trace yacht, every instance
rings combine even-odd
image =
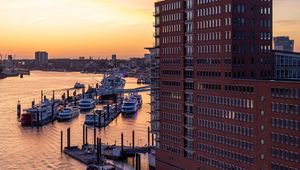
[[[136,99],[138,102],[139,110],[141,108],[143,101],[142,100],[142,96],[139,94],[135,92],[136,93],[131,93],[130,96]]]
[[[102,114],[102,110],[96,110],[96,111],[86,115],[85,118],[85,122],[83,122],[87,125],[99,125],[99,117],[101,114],[100,121],[101,123],[103,120]]]
[[[71,106],[73,107],[69,107],[62,109],[62,111],[58,113],[57,119],[60,121],[65,121],[69,120],[78,116],[80,112],[80,108],[75,106]]]
[[[130,97],[125,97],[125,98],[122,105],[121,110],[124,113],[134,113],[138,111],[139,109],[139,104],[138,100],[134,97],[132,96],[128,96]]]
[[[39,125],[44,125],[50,122],[56,118],[56,112],[59,105],[59,101],[55,100],[56,101],[51,101],[47,99],[46,100],[39,104],[35,105],[34,104],[31,108],[23,110],[26,112],[21,116],[21,123],[23,126],[34,125],[38,126]]]
[[[79,101],[79,104],[80,110],[90,110],[94,108],[95,108],[96,105],[94,100],[90,99],[83,99]]]

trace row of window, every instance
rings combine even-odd
[[[300,115],[300,105],[289,104],[283,103],[278,103],[272,102],[271,104],[271,108],[272,112],[284,113],[288,113],[293,114]]]
[[[228,119],[237,120],[239,121],[252,123],[254,120],[254,114],[250,114],[239,112],[224,110],[212,108],[204,107],[198,107],[198,114],[200,114],[208,116],[223,118]]]
[[[204,16],[208,16],[221,14],[221,6],[212,6],[214,7],[204,8],[197,10],[197,17]]]
[[[163,122],[162,125],[162,129],[174,132],[179,133],[181,132],[181,130],[180,126],[179,126],[172,124]]]
[[[162,85],[164,86],[168,86],[179,87],[181,83],[180,82],[172,81],[162,81]]]
[[[283,134],[277,133],[273,133],[272,131],[271,136],[271,140],[274,142],[280,143],[288,145],[295,146],[299,147],[300,145],[300,138],[297,136],[291,136]]]
[[[225,91],[232,92],[236,92],[249,93],[253,93],[254,91],[254,87],[249,86],[233,85],[225,85]]]
[[[197,0],[197,2],[195,2],[199,5],[200,4],[205,4],[218,2],[221,0]]]
[[[179,47],[169,47],[167,48],[162,48],[162,54],[179,54],[181,52],[181,48]]]
[[[221,64],[221,58],[203,58],[201,59],[197,59],[197,64],[202,65],[216,65]]]
[[[177,66],[181,64],[181,59],[173,59],[167,58],[163,58],[160,60],[162,65],[168,65]]]
[[[168,75],[177,76],[181,74],[181,71],[177,70],[162,70],[162,75]]]
[[[221,90],[221,85],[217,84],[198,84],[198,89],[201,90]]]
[[[177,114],[171,113],[162,112],[161,115],[162,113],[162,118],[165,119],[177,122],[181,122],[181,115]]]
[[[238,139],[227,137],[219,135],[208,133],[209,132],[198,131],[198,138],[212,142],[213,142],[225,145],[232,147],[234,147],[250,151],[253,151],[253,143],[252,143]]]
[[[293,98],[299,99],[300,97],[300,89],[290,88],[272,88],[271,91],[272,96],[275,97],[290,98],[294,99]]]
[[[167,37],[163,37],[162,40],[162,44],[169,44],[180,43],[181,41],[181,40],[180,36],[169,36]]]
[[[182,15],[179,13],[173,13],[175,14],[163,15],[162,18],[162,22],[166,22],[177,21],[182,19]]]
[[[221,77],[221,72],[211,71],[198,71],[197,74],[197,76],[204,77]]]
[[[290,167],[290,166],[277,163],[272,162],[271,165],[271,170],[300,170],[298,168]]]
[[[206,33],[196,34],[197,38],[197,41],[202,41],[200,42],[206,41],[210,41],[221,40],[221,32],[209,32],[211,33]]]
[[[179,92],[169,92],[163,91],[162,93],[162,97],[172,99],[181,99],[181,96]]]
[[[162,26],[162,31],[163,33],[176,32],[181,31],[181,26],[178,24],[174,25]]]
[[[245,170],[245,169],[228,163],[226,162],[227,163],[217,160],[216,160],[206,157],[199,155],[198,155],[197,159],[202,163],[212,167],[224,170]]]
[[[180,110],[181,107],[180,106],[178,103],[168,102],[163,102],[162,101],[161,106],[163,109],[176,110]]]
[[[178,147],[174,147],[169,145],[162,144],[161,149],[162,147],[162,150],[176,155],[180,155],[181,152],[179,148],[178,150]]]
[[[161,135],[162,140],[168,142],[175,143],[176,144],[180,144],[180,138],[177,137],[172,135],[168,135],[163,133]]]
[[[234,107],[247,108],[254,108],[253,100],[247,99],[235,98],[219,96],[201,95],[199,95],[198,98],[198,102],[201,103],[206,103],[217,104],[230,106]]]
[[[162,6],[162,11],[167,11],[179,9],[181,8],[181,2],[172,2],[174,3],[170,3],[163,5]]]
[[[231,133],[240,135],[245,136],[252,136],[254,135],[253,128],[248,128],[246,127],[229,124],[213,121],[206,120],[202,119],[197,119],[197,125],[202,127],[205,128],[214,129],[223,132]]]
[[[244,155],[234,152],[220,148],[209,145],[203,144],[198,143],[198,148],[201,152],[202,151],[215,155],[225,158],[233,160],[238,161],[245,164],[250,164],[254,163],[254,161],[253,157],[247,156],[249,155]]]
[[[293,130],[299,131],[300,129],[300,122],[296,120],[291,120],[279,118],[273,118],[272,116],[271,121],[271,125],[274,127]]]
[[[293,162],[298,162],[296,163],[300,162],[300,157],[299,153],[295,152],[293,152],[277,148],[273,147],[272,146],[271,151],[272,156],[278,158],[286,160]]]

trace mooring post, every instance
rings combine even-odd
[[[102,156],[102,140],[103,139],[99,138],[99,153],[100,159]]]
[[[37,108],[36,118],[37,116],[36,120],[37,126],[38,128],[40,123],[39,120],[39,112]]]
[[[96,148],[96,127],[94,125],[94,148]]]
[[[97,138],[97,146],[96,151],[97,159],[97,163],[100,164],[100,160],[99,151],[99,146],[100,148],[99,143],[99,138]]]
[[[71,136],[71,132],[69,127],[67,130],[67,148],[69,149],[71,145],[71,140],[70,142],[71,139],[70,134]]]
[[[52,125],[54,122],[54,97],[53,99],[52,106],[51,110],[52,109],[51,111],[52,115]]]
[[[133,129],[132,134],[132,148],[135,148],[135,133]]]
[[[85,141],[86,139],[85,143],[88,144],[88,127],[86,125],[85,130],[86,130],[85,134],[86,136],[85,137]]]
[[[21,115],[21,106],[20,101],[18,101],[17,108],[17,118],[19,119]]]
[[[148,147],[150,144],[150,127],[148,127]]]
[[[63,131],[61,131],[61,154],[63,151]]]
[[[83,125],[83,145],[85,145],[85,125]]]
[[[136,170],[141,170],[141,162],[140,155],[138,153],[134,156],[136,156]]]
[[[96,112],[95,111],[93,113],[94,123],[93,123],[95,127],[96,123]]]
[[[152,133],[152,147],[154,147],[154,133]]]
[[[121,155],[123,156],[124,149],[124,145],[123,140],[124,140],[123,135],[123,133],[121,133]]]
[[[32,108],[33,108],[35,104],[35,100],[33,100],[32,103]]]
[[[69,90],[67,90],[67,100],[68,100],[70,96],[69,95]]]
[[[54,103],[55,97],[55,91],[53,89],[53,96],[52,97]]]
[[[41,119],[39,122],[41,127],[42,125],[43,127],[43,116],[42,112],[39,112]]]
[[[110,112],[109,114],[110,107],[109,109],[109,104],[107,104],[107,120],[111,119],[110,118],[110,114],[109,116]]]
[[[100,128],[102,124],[101,120],[102,116],[101,112],[99,112],[98,117],[98,125]]]
[[[41,91],[41,104],[43,101],[43,91]]]

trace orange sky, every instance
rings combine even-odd
[[[153,31],[152,24],[153,20],[152,13],[154,0],[24,0],[0,0],[0,19],[1,23],[0,36],[0,53],[5,54],[14,54],[19,58],[27,57],[32,58],[35,50],[47,50],[51,58],[64,57],[93,56],[107,57],[116,52],[120,57],[133,56],[141,56],[147,52],[144,47],[152,46],[153,42]],[[300,4],[300,0],[274,0],[274,35],[287,35],[296,40],[296,50],[300,52],[300,44],[297,43],[300,38],[300,11],[296,9]]]

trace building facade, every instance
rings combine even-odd
[[[48,53],[46,52],[37,51],[36,53],[35,51],[35,61],[37,64],[41,64],[44,65],[48,64]]]
[[[300,82],[284,82],[271,80],[273,76],[272,27],[272,0],[253,0],[249,1],[237,0],[165,0],[155,3],[155,21],[155,47],[154,47],[159,65],[159,105],[158,109],[159,117],[151,122],[158,122],[159,127],[155,133],[160,135],[157,139],[156,165],[158,169],[197,169],[201,170],[212,169],[262,170],[287,168],[293,170],[299,169],[300,157],[299,139],[300,123]]]
[[[283,51],[274,51],[274,77],[275,79],[284,80],[293,80],[300,81],[300,53],[291,52]]]
[[[288,36],[282,36],[278,37],[274,37],[274,49],[280,51],[294,52],[294,40],[290,40]]]

